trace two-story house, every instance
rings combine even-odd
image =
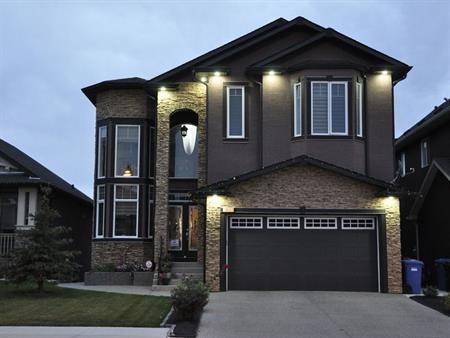
[[[399,201],[391,193],[394,170],[394,151],[393,94],[394,85],[405,78],[411,67],[329,28],[325,28],[299,17],[289,21],[281,18],[150,80],[132,78],[102,82],[83,89],[84,93],[96,107],[96,118],[95,227],[92,248],[93,265],[124,260],[157,259],[168,251],[173,261],[196,261],[203,265],[205,282],[214,290],[353,290],[400,292],[402,288]]]
[[[399,180],[411,193],[401,199],[402,231],[402,252],[404,257],[413,257],[424,261],[428,278],[433,275],[434,261],[439,258],[450,258],[450,247],[447,242],[450,237],[450,210],[448,206],[450,195],[450,100],[446,99],[444,103],[436,107],[427,115],[397,139],[395,145],[396,154],[399,165]]]
[[[90,198],[35,160],[4,140],[0,139],[0,276],[4,277],[2,267],[7,264],[13,251],[22,241],[21,234],[35,226],[34,215],[40,210],[41,193],[40,186],[50,187],[52,191],[50,197],[51,206],[58,212],[59,216],[57,220],[58,224],[71,228],[72,248],[80,253],[76,257],[76,261],[81,267],[81,273],[90,269],[90,248],[93,202]]]

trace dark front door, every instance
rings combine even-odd
[[[170,205],[168,215],[169,239],[169,252],[173,261],[197,261],[198,237],[198,222],[199,218],[197,206],[193,205],[179,204],[181,205]]]
[[[378,291],[377,234],[376,217],[344,216],[295,216],[261,215],[243,216],[238,215],[228,217],[228,250],[227,254],[228,264],[228,290],[311,290],[344,291]]]

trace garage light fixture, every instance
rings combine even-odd
[[[207,82],[207,77],[204,76],[200,78],[200,81],[203,82]]]

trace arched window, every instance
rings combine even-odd
[[[170,177],[183,178],[197,178],[198,174],[198,132],[197,128],[198,124],[198,117],[196,113],[188,109],[176,110],[171,116],[170,121],[170,171],[169,173]]]

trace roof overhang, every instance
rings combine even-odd
[[[418,193],[413,205],[407,218],[410,220],[416,220],[431,188],[435,178],[438,173],[442,173],[445,178],[450,182],[450,158],[438,158],[433,160],[422,183],[421,187]]]

